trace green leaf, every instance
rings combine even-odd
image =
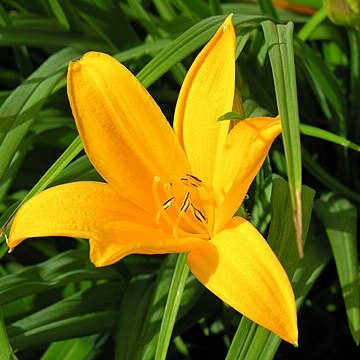
[[[23,203],[39,192],[45,189],[51,182],[55,180],[62,171],[83,149],[80,137],[78,136],[68,147],[63,153],[56,161],[47,171],[36,184],[23,199],[21,203]]]
[[[175,254],[169,254],[163,262],[154,285],[154,289],[153,292],[146,316],[143,322],[142,337],[144,345],[142,349],[138,349],[139,358],[143,360],[150,360],[154,359],[159,331],[164,312],[167,297],[171,282],[172,276],[175,267],[177,255]],[[138,348],[137,343],[136,346]]]
[[[74,181],[103,181],[102,179],[93,166],[86,155],[77,158],[66,167],[59,175],[55,176],[55,180],[52,180],[50,186],[55,186],[57,185]],[[66,151],[70,150],[68,148]]]
[[[359,345],[360,339],[360,300],[359,296],[360,290],[358,276],[358,265],[357,261],[358,257],[357,246],[357,212],[355,207],[346,199],[337,197],[330,193],[324,195],[316,203],[315,210],[325,228],[330,242],[336,265],[341,287],[346,309],[350,331],[357,345]]]
[[[235,120],[237,121],[246,119],[247,117],[236,112],[229,112],[221,116],[217,119],[218,121],[227,120]]]
[[[99,346],[101,346],[104,338],[103,336],[94,335],[86,337],[77,339],[64,340],[52,343],[46,351],[42,356],[40,360],[87,360],[96,355]]]
[[[49,343],[55,341],[105,332],[109,332],[115,328],[117,311],[122,294],[123,289],[119,282],[111,282],[94,286],[91,288],[73,295],[13,323],[8,326],[8,332],[11,345],[17,350]]]
[[[294,48],[297,60],[298,60],[298,68],[302,70],[308,80],[313,91],[318,100],[319,104],[327,118],[330,128],[333,132],[342,136],[346,136],[347,129],[346,120],[348,117],[348,113],[344,94],[336,78],[320,57],[306,44],[295,36],[294,41]]]
[[[341,136],[337,135],[333,133],[313,126],[304,124],[300,124],[300,129],[301,133],[305,135],[310,136],[331,142],[356,151],[360,152],[360,146]]]
[[[200,20],[211,16],[212,14],[211,10],[207,4],[200,0],[185,1],[179,0],[172,0],[172,3],[182,11],[185,15],[189,17],[195,22],[201,21]]]
[[[0,26],[0,46],[4,47],[13,46],[20,46],[43,47],[54,46],[55,43],[58,48],[70,46],[79,50],[86,49],[90,50],[90,49],[110,52],[111,50],[107,44],[97,37],[85,35],[77,34],[76,35],[68,31],[50,27],[45,27],[42,29],[25,27],[15,27],[2,28]]]
[[[66,48],[53,55],[44,63],[26,80],[18,88],[13,91],[0,108],[0,179],[2,178],[6,170],[10,164],[19,146],[28,132],[31,125],[35,117],[54,88],[55,86],[64,75],[68,62],[78,57],[79,53],[72,49]]]
[[[0,278],[0,303],[3,304],[19,299],[30,294],[34,294],[59,287],[71,282],[77,282],[85,280],[116,279],[120,279],[120,274],[110,267],[98,269],[89,266],[88,255],[87,251],[81,250],[71,250],[53,257],[46,261],[36,265],[28,266],[22,270],[16,273],[7,275]]]
[[[186,260],[187,253],[180,253],[178,257],[177,263],[174,271],[168,296],[158,339],[155,360],[162,360],[166,359],[166,357],[171,337],[173,329],[179,309],[182,296],[189,273],[189,269]]]
[[[353,191],[345,185],[335,177],[329,173],[317,163],[315,159],[311,157],[304,147],[302,148],[303,162],[304,166],[308,169],[310,173],[322,183],[330,189],[338,193],[347,197],[353,201],[360,204],[360,196],[357,192]]]
[[[183,59],[188,55],[206,43],[215,33],[225,18],[224,16],[214,16],[203,20],[193,26],[182,34],[151,61],[138,73],[137,77],[142,82],[145,87],[149,87],[152,84],[165,73],[175,64]],[[239,33],[246,33],[257,27],[267,17],[257,16],[250,16],[234,14],[233,18],[233,22]]]
[[[8,209],[0,219],[2,220],[6,218],[5,222],[0,220],[2,227],[0,230],[0,238],[2,238],[8,224],[19,206],[44,189],[52,183],[64,169],[83,149],[80,137],[78,136],[69,146],[50,168],[46,172],[28,193],[24,196],[22,200]],[[21,161],[24,155],[20,150],[14,157],[13,162],[5,174],[4,179],[7,180],[8,175],[11,179],[12,172],[17,171],[17,167],[21,165],[17,163]],[[69,172],[73,177],[73,167],[65,173],[64,177],[68,180]],[[93,178],[97,178],[96,174],[93,173],[90,167],[90,174]],[[1,198],[1,190],[6,191],[0,186],[0,200]],[[79,169],[75,169],[77,175]],[[88,168],[86,164],[84,168]],[[83,173],[82,175],[87,175]]]
[[[128,48],[139,42],[138,36],[131,25],[128,16],[125,16],[120,6],[113,0],[91,0],[93,1],[85,0],[72,0],[71,3],[78,12],[85,20],[106,42],[110,46],[111,52]]]
[[[276,19],[278,17],[277,14],[277,13],[271,1],[272,0],[258,0],[259,5],[263,13],[272,17]]]
[[[121,62],[125,62],[134,59],[139,58],[146,55],[154,55],[165,48],[170,45],[172,41],[169,39],[161,39],[159,40],[155,40],[131,48],[114,55],[115,58]]]
[[[273,74],[278,110],[281,118],[283,139],[292,206],[294,214],[294,220],[297,233],[297,240],[299,256],[303,258],[302,230],[301,197],[302,170],[300,141],[299,118],[297,96],[296,78],[292,37],[293,33],[293,24],[289,23],[286,25],[276,25],[269,21],[265,21],[262,25],[270,59]]]
[[[144,320],[146,317],[152,299],[154,287],[154,283],[152,278],[147,278],[147,279],[136,281],[128,286],[125,290],[124,294],[118,314],[117,320],[118,319],[116,335],[115,360],[130,359],[141,359],[141,353],[143,349],[139,347],[139,343],[144,344],[142,335]],[[155,313],[155,318],[158,316]]]
[[[320,8],[304,25],[300,30],[297,35],[299,39],[303,40],[301,41],[306,41],[310,36],[316,29],[327,17],[327,13],[325,9],[326,8]]]
[[[8,339],[6,328],[4,323],[3,318],[1,307],[0,308],[0,358],[5,360],[16,360],[17,358],[13,352]]]

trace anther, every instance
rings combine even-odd
[[[190,174],[187,174],[185,175],[191,178],[197,182],[199,183],[203,183],[202,182],[199,178],[195,176]]]
[[[170,207],[173,202],[175,198],[173,197],[170,198],[164,202],[162,206],[165,211]]]
[[[203,213],[192,205],[191,208],[193,214],[196,219],[202,223],[207,221],[206,220],[206,219]]]
[[[187,192],[183,201],[182,205],[180,209],[181,212],[186,212],[190,206],[191,205],[191,201],[190,192]]]
[[[197,187],[201,186],[202,182],[200,179],[195,176],[190,174],[186,174],[186,176],[180,179],[183,183],[185,185],[190,186]]]

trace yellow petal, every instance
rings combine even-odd
[[[188,263],[193,274],[210,290],[225,302],[250,319],[272,331],[285,340],[293,344],[297,342],[297,329],[296,308],[294,296],[290,283],[284,270],[269,246],[258,231],[247,220],[240,218],[234,218],[230,227],[218,234],[204,246],[188,254]]]
[[[254,178],[260,169],[264,161],[274,139],[278,136],[281,131],[280,118],[258,117],[240,121],[230,132],[225,145],[222,155],[215,172],[213,185],[215,193],[220,204],[215,226],[215,232],[220,231],[233,216],[241,204]]]
[[[113,190],[107,184],[98,182],[75,182],[50,188],[38,194],[22,205],[17,212],[14,218],[8,240],[8,246],[12,249],[26,238],[46,236],[65,236],[89,238],[91,230],[95,227],[104,222],[122,218],[129,219],[142,219],[144,223],[151,224],[151,218],[141,210],[127,203]]]
[[[116,221],[103,224],[94,231],[90,239],[90,260],[97,266],[104,266],[112,264],[118,261],[129,254],[158,254],[187,252],[197,248],[207,241],[196,238],[175,238],[171,235],[153,227],[143,225],[138,223],[126,221]]]
[[[171,181],[174,177],[181,178],[188,170],[187,161],[183,151],[171,127],[166,120],[161,111],[147,91],[133,75],[121,64],[109,55],[94,52],[86,53],[81,60],[70,63],[68,75],[68,94],[73,114],[86,151],[91,161],[102,177],[125,197],[135,203],[150,211],[154,209],[154,204],[151,198],[151,187],[154,175],[160,176],[164,182]]]
[[[187,154],[192,173],[208,185],[211,185],[216,162],[219,161],[218,154],[223,148],[229,129],[230,121],[218,121],[219,117],[232,109],[234,95],[235,77],[235,32],[229,16],[221,27],[197,57],[188,72],[181,89],[175,112],[174,129]]]

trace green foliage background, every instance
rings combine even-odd
[[[131,256],[111,267],[95,269],[88,259],[87,241],[59,238],[41,239],[25,242],[10,255],[2,233],[0,249],[0,359],[174,359],[325,359],[354,358],[360,339],[359,271],[357,247],[357,230],[360,182],[360,32],[358,0],[349,1],[351,14],[346,14],[346,27],[337,18],[337,24],[331,23],[331,4],[324,8],[321,1],[295,0],[286,2],[290,8],[280,8],[280,2],[261,1],[177,0],[0,0],[0,224],[4,231],[16,207],[22,202],[47,187],[71,181],[100,179],[83,152],[71,114],[66,94],[66,71],[68,62],[91,50],[107,52],[125,64],[151,92],[167,116],[171,120],[180,85],[197,51],[210,39],[227,14],[232,13],[237,35],[237,87],[241,93],[246,117],[280,113],[284,129],[281,139],[277,140],[250,190],[245,206],[255,225],[266,237],[292,280],[299,310],[300,348],[294,348],[224,305],[188,274],[183,255],[153,256]],[[299,260],[297,238],[305,240],[305,257]]]

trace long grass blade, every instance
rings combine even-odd
[[[301,194],[302,170],[300,140],[299,120],[296,79],[292,36],[293,32],[293,24],[289,23],[286,25],[276,25],[268,20],[263,23],[263,28],[265,39],[268,49],[273,75],[278,108],[281,119],[283,131],[282,133],[289,181],[290,193],[294,216],[299,257],[303,258],[302,227],[302,215]]]
[[[178,260],[175,268],[164,313],[163,319],[160,330],[159,335],[156,352],[155,360],[165,360],[173,329],[178,311],[181,301],[182,294],[184,290],[189,273],[189,269],[186,262],[186,255],[187,254],[183,253],[178,256]]]

